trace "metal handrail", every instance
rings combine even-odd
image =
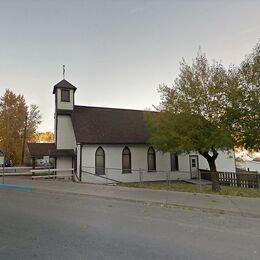
[[[92,175],[96,177],[97,177],[108,180],[118,183],[122,183],[123,182],[113,179],[112,179],[102,175],[98,175],[87,171],[82,170],[82,172]]]

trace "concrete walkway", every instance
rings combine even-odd
[[[67,181],[49,180],[32,180],[27,177],[5,177],[5,183],[10,184],[31,186],[33,190],[67,193],[80,195],[84,195],[123,200],[141,202],[145,203],[158,204],[162,206],[173,206],[185,208],[205,210],[216,213],[224,213],[237,214],[245,216],[250,216],[260,218],[260,198],[249,198],[234,196],[227,196],[196,193],[169,191],[163,191],[115,186],[109,186],[93,184],[75,183]]]

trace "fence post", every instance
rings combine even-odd
[[[198,173],[199,177],[198,175],[199,179],[199,193],[201,193],[201,171],[199,169]]]
[[[4,185],[4,179],[5,169],[5,165],[3,163],[3,169],[2,178],[3,178],[2,181]]]
[[[106,181],[106,185],[108,185],[108,168],[105,168]]]
[[[167,171],[167,178],[168,190],[171,182],[170,174],[170,171]]]
[[[142,170],[143,169],[139,168],[139,184],[142,184],[143,182],[143,177]]]
[[[166,196],[166,203],[165,204],[167,208],[168,202],[169,193],[169,189],[170,179],[169,181],[170,177],[170,172],[167,171],[166,174],[166,183],[167,187]]]

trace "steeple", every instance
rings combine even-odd
[[[64,79],[63,79],[53,87],[53,94],[55,94],[55,109],[57,114],[62,113],[70,113],[73,111],[74,105],[74,95],[77,88],[71,84],[71,83]]]
[[[56,84],[53,88],[53,94],[55,94],[57,88],[70,89],[74,90],[74,92],[75,92],[77,88],[69,82],[66,80],[64,79],[62,80]]]

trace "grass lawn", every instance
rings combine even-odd
[[[132,183],[127,183],[119,184],[122,186],[129,187],[144,188],[158,190],[166,190],[168,189],[172,191],[179,191],[186,192],[199,193],[197,192],[212,194],[235,196],[249,197],[260,198],[260,189],[244,188],[240,188],[225,186],[221,186],[221,191],[218,193],[212,192],[211,187],[211,185],[201,185],[201,190],[199,190],[199,185],[187,183],[180,181],[171,181],[168,185],[166,182],[158,181],[156,182]]]

